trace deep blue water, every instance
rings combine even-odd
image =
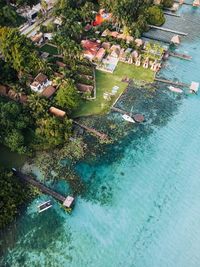
[[[111,114],[108,119],[118,124],[128,134],[119,143],[107,150],[107,154],[102,156],[95,162],[82,162],[75,168],[87,183],[87,190],[84,196],[78,199],[74,210],[71,215],[66,214],[55,201],[53,208],[41,214],[36,213],[36,209],[39,199],[35,199],[29,206],[26,211],[9,230],[2,241],[5,250],[2,259],[2,266],[20,266],[99,267],[116,267],[120,266],[135,267],[200,267],[200,174],[199,170],[200,154],[200,96],[188,95],[186,90],[184,96],[177,96],[168,90],[166,85],[161,85],[157,91],[149,97],[141,96],[140,102],[133,101],[133,111],[144,111],[148,119],[147,123],[143,126],[132,125],[128,127],[118,114]],[[177,51],[187,53],[193,57],[191,62],[173,58],[168,61],[159,76],[171,79],[177,79],[186,83],[193,81],[200,82],[200,17],[199,10],[186,6],[180,9],[181,18],[167,18],[166,27],[178,29],[190,33],[187,37],[182,38],[182,43]],[[126,108],[130,108],[130,99],[125,98],[119,104]],[[170,36],[158,31],[153,33],[170,39]],[[40,199],[50,199],[42,195]]]

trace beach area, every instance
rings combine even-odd
[[[80,267],[116,267],[120,266],[137,267],[199,267],[200,255],[200,238],[199,231],[200,215],[199,211],[200,205],[199,153],[200,147],[199,123],[200,118],[199,107],[200,99],[199,95],[189,94],[187,88],[183,88],[183,94],[177,94],[169,90],[167,84],[157,83],[149,87],[133,85],[127,89],[117,103],[117,107],[135,113],[142,113],[145,117],[145,122],[141,124],[130,124],[123,120],[121,114],[113,112],[80,119],[85,123],[102,132],[108,133],[113,139],[115,143],[102,145],[100,151],[97,145],[97,153],[80,161],[74,166],[74,170],[81,178],[85,186],[84,192],[77,198],[75,208],[71,214],[66,213],[54,199],[46,195],[40,195],[31,202],[27,206],[10,226],[1,233],[0,254],[0,265],[12,267],[30,266],[35,267],[41,266],[54,267],[61,266]],[[181,38],[181,44],[176,48],[176,52],[190,55],[192,59],[188,61],[173,57],[164,62],[159,77],[189,84],[193,81],[199,82],[200,64],[199,50],[200,44],[200,16],[199,9],[184,4],[179,10],[180,17],[166,17],[165,27],[187,32],[187,36]],[[36,211],[38,203],[51,199],[53,204],[52,208],[40,214]],[[51,186],[61,193],[68,192],[68,185],[64,180],[52,182]],[[170,39],[171,34],[157,30],[151,29],[148,34],[163,39]],[[92,147],[94,143],[93,137],[87,136],[88,143]],[[2,147],[3,155],[8,155],[6,150]]]

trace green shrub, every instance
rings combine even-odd
[[[147,20],[148,23],[153,25],[160,26],[165,22],[165,19],[164,14],[161,8],[157,6],[154,6],[150,7],[146,10]]]

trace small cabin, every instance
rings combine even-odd
[[[181,41],[180,40],[180,36],[178,35],[174,35],[171,39],[171,43],[177,45],[179,45]]]
[[[74,205],[75,199],[75,198],[71,196],[67,196],[63,203],[63,206],[68,209],[72,209]]]
[[[61,118],[65,117],[66,113],[65,111],[59,109],[54,107],[50,107],[49,112],[53,115],[57,117],[61,117]]]
[[[197,82],[192,82],[190,86],[190,92],[193,93],[197,93],[199,88],[199,83]]]
[[[193,6],[196,7],[200,6],[200,0],[194,0],[193,2]]]

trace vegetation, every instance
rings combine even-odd
[[[62,83],[55,98],[57,105],[69,111],[69,112],[77,108],[79,104],[80,100],[80,96],[77,91],[77,89],[73,81],[68,79],[63,82]]]
[[[0,229],[4,227],[13,220],[18,212],[18,209],[21,204],[30,199],[33,195],[33,190],[26,186],[25,184],[21,184],[21,182],[9,171],[0,167]]]
[[[152,25],[161,26],[165,21],[164,13],[163,12],[161,8],[157,6],[153,6],[149,7],[146,11],[147,13],[147,22]]]
[[[25,111],[21,105],[17,103],[13,102],[8,102],[0,101],[0,124],[1,128],[0,137],[1,143],[7,146],[12,150],[10,151],[16,151],[19,153],[25,153],[27,150],[27,144],[26,135],[28,132],[28,130],[31,126],[32,119],[31,118]]]
[[[67,180],[69,184],[73,194],[79,194],[83,193],[84,185],[81,179],[74,171],[74,164],[79,160],[83,158],[87,147],[81,138],[70,138],[72,139],[63,146],[49,152],[42,152],[37,155],[35,164],[39,167],[44,177],[48,177],[50,179],[63,179]]]
[[[15,27],[20,25],[24,20],[24,19],[17,14],[16,10],[12,5],[11,7],[10,1],[2,0],[0,0],[0,25],[3,26],[8,26]]]
[[[5,60],[11,67],[17,71],[20,77],[25,73],[34,74],[39,73],[37,72],[43,69],[44,69],[44,63],[38,56],[38,54],[32,43],[28,38],[23,35],[21,35],[19,31],[16,29],[14,29],[6,27],[2,27],[1,29],[0,27],[0,49],[2,54],[5,59]]]
[[[53,46],[49,44],[46,44],[44,45],[40,48],[41,53],[42,52],[46,52],[50,54],[51,55],[58,55],[59,54],[58,50],[56,46]]]
[[[174,1],[172,0],[162,0],[161,3],[164,7],[169,8],[173,6]]]
[[[147,23],[149,23],[149,17],[153,25],[155,20],[156,24],[156,25],[160,25],[164,23],[163,16],[163,11],[157,7],[154,9],[153,1],[151,0],[144,1],[142,0],[102,0],[101,2],[101,6],[105,8],[112,13],[115,22],[117,27],[123,29],[124,33],[129,33],[137,37],[139,37],[142,33],[142,32],[147,30]],[[156,12],[154,20],[151,18],[153,17],[151,7]]]

